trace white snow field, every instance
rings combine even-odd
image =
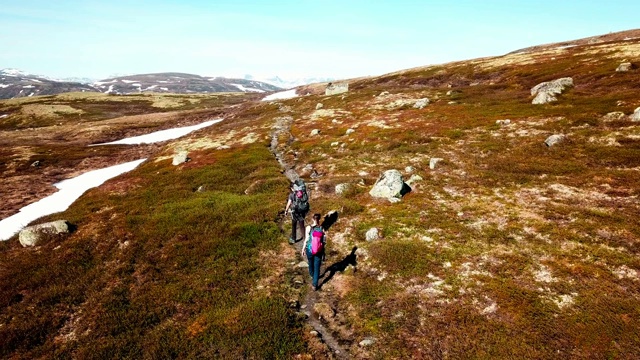
[[[94,144],[90,146],[111,145],[123,145],[148,144],[165,141],[178,138],[200,129],[213,125],[223,120],[224,119],[214,119],[196,125],[184,127],[163,130],[143,135],[123,139],[106,143]]]
[[[288,99],[298,97],[296,93],[296,89],[292,89],[285,91],[276,93],[269,95],[262,99],[262,101],[270,101],[275,100]]]

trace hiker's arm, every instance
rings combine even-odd
[[[311,227],[309,226],[308,225],[305,229],[306,236],[305,234],[304,239],[301,251],[301,256],[303,257],[305,256],[305,252],[307,245],[308,240]]]
[[[285,209],[285,216],[289,210],[289,209],[291,205],[291,199],[288,199]]]

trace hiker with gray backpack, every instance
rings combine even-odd
[[[292,232],[288,242],[293,245],[296,241],[303,240],[297,238],[297,229],[299,228],[302,233],[304,230],[304,220],[309,210],[309,197],[307,192],[306,185],[302,179],[297,179],[290,185],[291,192],[289,195],[285,210],[285,215],[291,210],[292,222]]]
[[[320,223],[321,214],[314,214],[311,225],[306,228],[306,235],[301,252],[302,257],[306,256],[308,260],[308,266],[310,275],[312,278],[312,287],[315,292],[319,289],[318,283],[321,265],[325,255],[326,235],[325,229],[323,227]]]

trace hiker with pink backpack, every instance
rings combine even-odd
[[[317,291],[319,289],[318,282],[320,272],[320,268],[325,255],[326,235],[324,228],[320,224],[321,214],[314,214],[312,220],[312,224],[306,228],[306,236],[302,247],[301,254],[304,258],[305,254],[309,264],[309,272],[312,279],[312,284],[313,290]]]

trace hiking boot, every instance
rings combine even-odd
[[[292,238],[289,238],[288,242],[290,243],[288,244],[295,244],[296,241]]]

